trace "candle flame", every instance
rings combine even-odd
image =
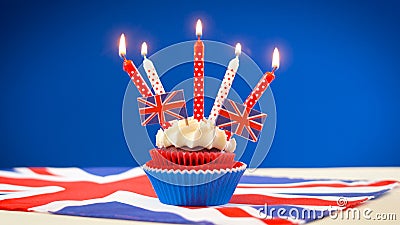
[[[126,47],[125,36],[122,32],[120,39],[119,46],[119,54],[121,58],[124,58],[126,54]]]
[[[273,53],[272,62],[272,68],[275,70],[279,68],[280,64],[280,57],[278,48],[275,48]]]
[[[147,46],[146,42],[143,42],[141,48],[141,55],[145,57],[147,54],[148,47]]]
[[[200,19],[197,20],[196,29],[196,35],[198,36],[202,36],[202,23]]]
[[[241,54],[241,44],[239,43],[237,43],[235,49],[235,55],[238,56]]]

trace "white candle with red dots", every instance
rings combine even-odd
[[[125,35],[121,34],[119,46],[119,53],[120,57],[124,59],[123,65],[123,69],[130,77],[132,81],[135,85],[139,91],[142,96],[145,97],[151,96],[153,95],[150,88],[147,85],[143,79],[143,78],[134,64],[133,61],[129,60],[126,59],[126,48]]]
[[[270,72],[266,72],[260,80],[249,96],[246,99],[244,104],[249,108],[253,108],[262,95],[269,86],[270,84],[275,78],[274,72],[279,68],[279,52],[277,48],[275,48],[273,54],[272,67],[272,71]]]
[[[194,45],[194,83],[194,103],[193,112],[194,118],[198,120],[202,120],[204,116],[204,45],[200,38],[202,35],[202,25],[200,20],[198,20],[196,26],[196,34],[198,38]]]
[[[214,124],[224,101],[227,97],[239,66],[239,56],[241,53],[241,45],[238,43],[236,46],[235,51],[236,57],[231,60],[228,65],[225,75],[218,92],[211,111],[208,120],[212,122]]]
[[[144,58],[143,63],[143,67],[151,83],[153,90],[157,96],[158,95],[165,94],[165,91],[163,86],[160,80],[157,72],[154,66],[153,62],[146,57],[147,53],[147,46],[146,42],[143,42],[141,49],[141,54]]]

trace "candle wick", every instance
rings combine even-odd
[[[200,39],[201,35],[199,35],[197,36],[199,41],[200,41]]]

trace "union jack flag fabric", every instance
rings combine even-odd
[[[397,186],[397,181],[386,180],[372,181],[323,180],[297,179],[244,175],[241,180],[229,204],[215,207],[185,207],[166,205],[159,202],[148,179],[141,168],[15,168],[0,171],[0,210],[9,210],[26,211],[79,216],[168,223],[192,224],[302,224],[328,216],[330,212],[355,207],[366,201],[377,197]]]
[[[164,125],[168,122],[176,119],[180,120],[186,118],[187,116],[186,104],[183,90],[176,90],[178,91],[169,92],[164,94],[147,97],[140,97],[137,99],[138,101],[139,112],[141,120],[142,126],[153,124],[159,124]]]
[[[233,101],[229,99],[226,99],[223,104],[216,121],[216,125],[221,128],[231,132],[255,142],[257,141],[267,115],[244,105]]]

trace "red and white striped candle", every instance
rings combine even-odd
[[[238,43],[236,46],[235,51],[236,57],[231,60],[228,65],[227,69],[220,87],[214,102],[212,109],[208,118],[208,120],[215,124],[216,119],[224,101],[227,97],[239,66],[239,56],[241,53],[241,45]]]
[[[196,34],[198,39],[194,45],[194,101],[193,112],[194,118],[198,120],[202,120],[204,116],[204,45],[200,38],[202,35],[202,25],[199,19],[196,26]]]
[[[273,54],[272,67],[272,71],[270,72],[266,72],[260,80],[249,96],[247,98],[244,103],[248,108],[253,108],[262,95],[269,86],[272,81],[273,81],[275,77],[274,73],[279,67],[279,52],[277,48],[275,48]]]
[[[143,42],[141,49],[141,55],[144,57],[143,64],[144,69],[151,83],[153,90],[157,96],[158,95],[165,94],[165,91],[163,86],[161,82],[157,72],[154,66],[153,62],[146,57],[147,53],[147,46],[146,42]]]
[[[139,91],[142,96],[145,97],[151,96],[153,95],[150,88],[148,87],[143,78],[134,64],[133,61],[129,60],[126,59],[126,48],[125,35],[121,34],[119,46],[119,53],[120,57],[124,59],[123,65],[123,69],[130,77],[132,81],[135,85]]]

